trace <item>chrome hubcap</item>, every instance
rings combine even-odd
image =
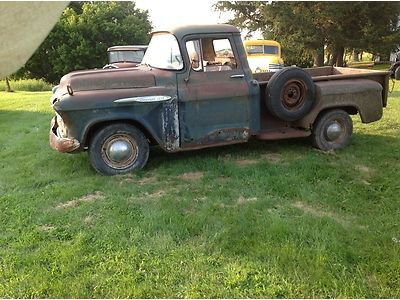
[[[342,135],[343,131],[341,124],[336,121],[334,121],[326,127],[325,136],[328,141],[334,141],[336,140]]]
[[[108,150],[108,154],[111,160],[112,160],[119,163],[127,160],[132,154],[133,149],[132,148],[131,144],[123,140],[117,140],[111,144]]]
[[[111,167],[115,169],[124,169],[128,167],[136,161],[138,153],[138,148],[136,142],[127,135],[122,134],[117,136],[116,135],[112,136],[106,140],[103,146],[102,156],[106,164]]]

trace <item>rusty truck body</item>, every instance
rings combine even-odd
[[[61,152],[74,153],[88,150],[91,165],[99,172],[107,175],[120,174],[143,168],[149,157],[149,145],[158,145],[167,152],[174,152],[246,142],[253,138],[267,140],[302,137],[310,137],[314,146],[322,150],[341,149],[349,143],[352,133],[352,120],[349,115],[359,114],[363,123],[370,123],[380,119],[387,102],[388,92],[389,72],[343,68],[327,67],[304,69],[289,67],[274,73],[251,74],[239,31],[231,25],[203,25],[180,27],[165,31],[154,32],[141,65],[131,68],[80,71],[67,74],[61,79],[59,87],[51,97],[51,104],[56,114],[52,120],[49,138],[51,147]]]

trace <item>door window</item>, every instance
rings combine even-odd
[[[235,57],[229,39],[204,38],[197,40],[192,40],[187,42],[186,46],[191,65],[193,70],[198,71],[208,72],[223,71],[229,71],[237,68],[236,58]]]

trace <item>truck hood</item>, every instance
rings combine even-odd
[[[89,70],[72,72],[62,77],[60,81],[59,90],[63,95],[68,92],[67,87],[71,92],[83,91],[104,90],[117,89],[142,88],[155,86],[155,78],[153,74],[144,68],[139,67],[137,68],[115,69],[109,69]]]

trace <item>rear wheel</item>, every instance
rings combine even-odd
[[[348,113],[342,110],[332,110],[330,111],[324,112],[319,116],[313,125],[312,134],[312,140],[314,147],[318,148],[325,151],[339,149],[343,148],[349,144],[351,139],[352,134],[353,126],[352,120],[348,114]]]
[[[89,150],[89,155],[90,161],[94,169],[104,175],[111,175],[122,174],[141,169],[144,167],[148,159],[149,153],[149,144],[145,136],[140,130],[133,126],[128,124],[113,124],[99,130],[94,136],[90,143]]]

